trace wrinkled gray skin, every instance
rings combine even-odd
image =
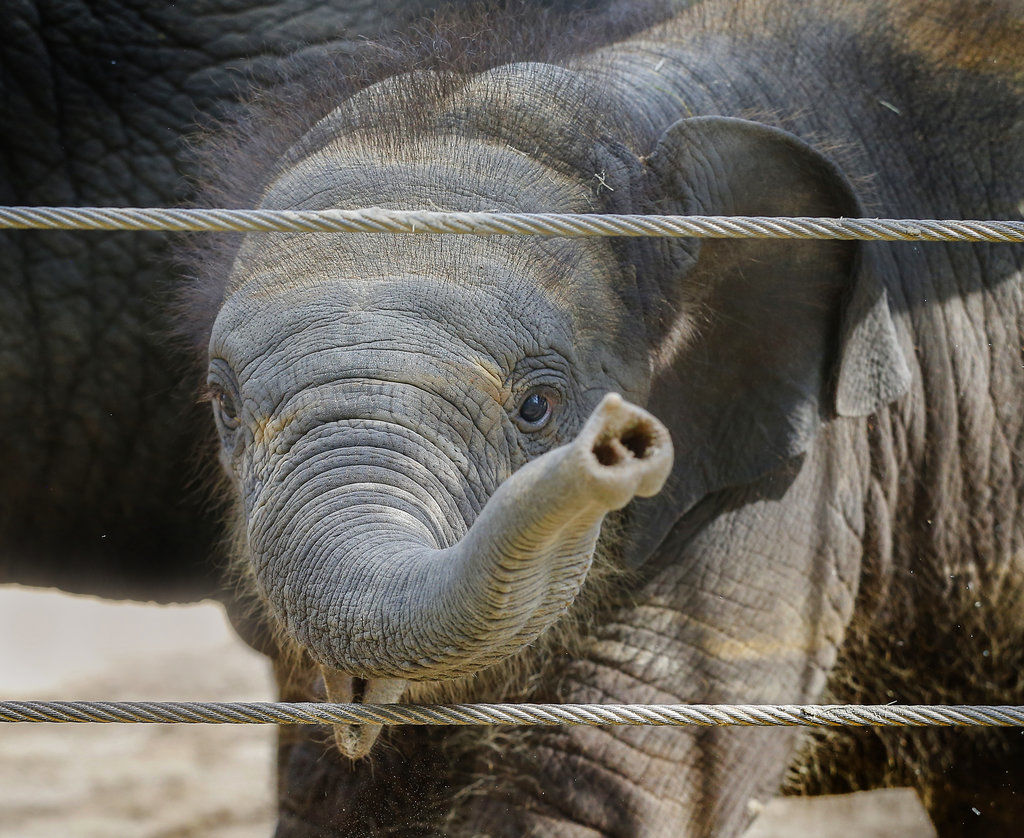
[[[306,696],[317,670],[330,697],[370,700],[442,697],[450,679],[484,669],[460,694],[486,700],[508,692],[485,668],[541,638],[586,584],[596,540],[635,575],[605,585],[575,645],[535,662],[538,675],[514,694],[576,702],[800,703],[822,699],[1019,701],[1024,457],[1022,250],[1019,246],[441,237],[248,236],[237,257],[210,340],[210,371],[224,467],[238,495],[245,556],[270,614],[307,662],[279,666],[286,696]],[[908,4],[739,10],[710,8],[563,65],[520,62],[447,85],[409,76],[379,85],[342,104],[281,159],[260,202],[266,208],[391,207],[464,210],[599,211],[761,215],[1016,218],[1024,189],[1019,3],[972,9],[965,20],[935,2],[926,18]],[[779,785],[799,739],[793,730],[681,730],[582,727],[506,735],[441,731],[336,730],[337,754],[321,734],[287,733],[282,754],[282,835],[736,836]],[[965,806],[999,790],[992,763],[947,765],[956,795],[939,799],[950,748],[921,758],[918,777],[945,834],[1003,834],[1021,809],[1010,797],[972,817]],[[669,435],[676,454],[664,491],[625,510],[615,545],[597,534],[604,514],[658,488],[669,458]],[[883,782],[886,759],[838,766],[862,784]],[[518,412],[533,392],[554,406],[546,424],[525,424]],[[1018,733],[999,745],[1006,769],[1022,751]]]
[[[34,233],[0,233],[0,434],[5,441],[4,469],[0,470],[0,579],[140,598],[194,597],[208,593],[216,585],[215,548],[219,515],[203,488],[208,419],[205,409],[197,405],[189,354],[173,344],[167,306],[173,275],[165,236],[158,234]],[[350,0],[334,3],[295,0],[266,4],[212,0],[176,4],[141,0],[15,0],[4,4],[4,33],[0,48],[0,204],[171,206],[189,201],[187,137],[202,120],[223,116],[250,82],[267,83],[295,55],[354,52],[360,39],[407,24],[440,5],[432,0]]]

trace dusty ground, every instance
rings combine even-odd
[[[272,834],[271,757],[274,728],[267,726],[4,725],[0,730],[0,835],[4,838],[200,838],[245,838]],[[217,604],[169,607],[116,603],[20,588],[0,588],[0,694],[7,698],[258,700],[273,698],[270,675],[264,660],[236,639]]]
[[[263,838],[273,831],[271,763],[274,731],[270,726],[30,725],[0,725],[0,838]],[[258,700],[274,697],[266,661],[235,638],[217,604],[170,607],[117,603],[11,586],[0,586],[0,697],[12,699],[129,699]],[[745,838],[935,838],[912,791],[890,790],[844,797],[773,801]]]

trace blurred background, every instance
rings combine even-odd
[[[146,725],[0,724],[0,837],[5,838],[199,838],[246,838],[273,834],[273,776],[275,727],[260,725]],[[118,602],[18,586],[0,586],[0,697],[5,699],[218,700],[273,700],[269,663],[235,636],[219,604],[163,605]]]

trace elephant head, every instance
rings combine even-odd
[[[324,668],[328,694],[335,699],[397,700],[406,680],[436,680],[464,675],[508,656],[531,642],[568,609],[587,574],[604,514],[659,490],[673,462],[669,434],[660,421],[616,394],[625,386],[609,376],[616,362],[580,353],[582,324],[565,306],[551,277],[510,270],[486,243],[388,242],[402,254],[402,265],[368,241],[369,260],[321,236],[273,244],[253,245],[239,263],[251,265],[219,314],[211,346],[210,380],[222,442],[222,458],[243,502],[247,549],[258,586],[287,632]],[[564,263],[536,253],[533,264],[559,269]],[[370,746],[365,736],[345,749],[354,757]],[[469,284],[450,280],[464,271],[474,278]],[[295,273],[296,264],[310,265],[311,274]]]
[[[861,315],[844,327],[839,302],[849,297],[866,313],[886,304],[878,289],[854,287],[859,259],[851,243],[729,243],[476,237],[265,234],[247,238],[236,257],[210,340],[209,380],[221,442],[221,460],[241,500],[246,552],[257,586],[284,631],[322,667],[331,698],[396,701],[408,682],[453,679],[502,660],[531,643],[566,611],[585,581],[605,513],[657,492],[672,471],[672,492],[657,504],[649,542],[708,492],[750,480],[806,449],[829,405],[832,369],[840,368],[839,389],[857,409],[891,396],[892,380],[861,375],[894,346],[888,319]],[[261,206],[294,209],[363,206],[549,212],[609,210],[849,216],[857,207],[841,175],[812,149],[781,131],[734,119],[686,119],[664,132],[652,150],[633,132],[623,140],[597,117],[572,123],[556,118],[559,99],[582,84],[567,70],[519,64],[434,90],[430,115],[382,121],[379,89],[347,101],[291,148],[268,179]],[[374,731],[341,730],[337,741],[352,758],[368,752]],[[385,96],[408,105],[419,80],[384,82]],[[832,365],[842,332],[853,334],[844,367]],[[655,404],[671,431],[641,406]],[[672,436],[681,455],[673,471]]]

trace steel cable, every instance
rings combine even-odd
[[[366,209],[301,211],[153,208],[0,207],[0,229],[129,230],[266,232],[386,233],[490,235],[593,236],[880,240],[895,241],[1024,243],[1024,221],[866,219],[862,218],[792,218],[774,217],[496,213]]]
[[[720,705],[475,704],[433,705],[241,702],[0,701],[0,722],[67,723],[310,724],[449,725],[523,725],[738,726],[776,726],[831,727],[860,726],[949,726],[1024,727],[1024,706],[927,705]]]

